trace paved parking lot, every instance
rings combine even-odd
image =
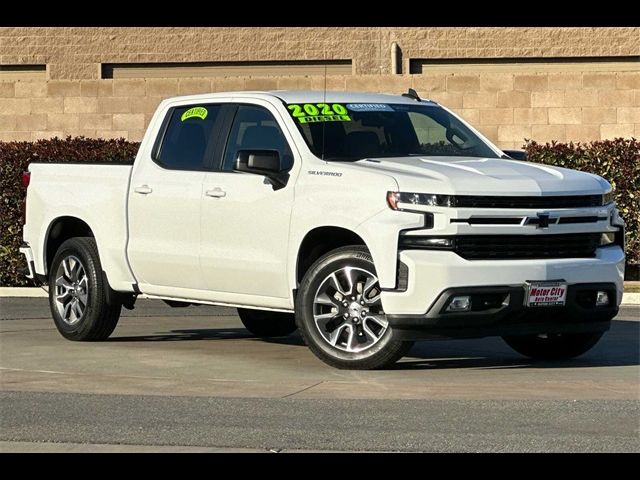
[[[325,450],[492,451],[640,451],[640,307],[624,307],[601,343],[591,352],[578,359],[557,364],[533,363],[513,352],[499,339],[420,342],[393,370],[366,372],[336,370],[322,364],[303,346],[298,336],[268,341],[256,339],[243,329],[233,309],[201,306],[172,310],[159,301],[140,300],[133,312],[126,311],[110,341],[99,343],[73,343],[59,336],[49,315],[46,298],[0,298],[0,451],[71,451],[94,450],[143,451],[153,447],[200,451],[230,448],[263,451]]]

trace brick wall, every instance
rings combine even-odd
[[[620,56],[640,54],[640,28],[582,28],[578,27],[556,28],[482,27],[476,28],[318,27],[311,28],[271,27],[208,27],[161,27],[2,27],[0,31],[0,64],[47,64],[47,73],[50,79],[99,79],[101,63],[229,61],[256,60],[285,60],[352,59],[356,74],[390,74],[390,44],[395,41],[400,45],[404,62],[411,58],[486,58]]]
[[[410,87],[456,111],[503,148],[522,146],[523,139],[574,141],[640,136],[640,69],[601,71],[573,68],[553,73],[531,63],[527,68],[493,73],[470,66],[450,72],[408,75],[410,59],[442,59],[602,57],[640,56],[640,28],[301,28],[174,28],[4,27],[0,29],[0,65],[46,64],[45,80],[0,82],[0,140],[27,140],[54,136],[77,135],[140,139],[154,109],[162,98],[175,95],[218,91],[272,89],[323,89],[323,77],[218,77],[206,78],[100,79],[101,64],[108,63],[347,59],[353,62],[353,75],[327,77],[327,89],[401,93]],[[403,75],[391,75],[391,42],[397,42],[401,51]]]
[[[525,137],[541,141],[584,141],[617,137],[640,137],[640,72],[573,72],[565,73],[530,74],[486,73],[399,75],[359,75],[327,77],[327,89],[332,90],[366,91],[400,93],[412,86],[423,97],[436,100],[460,114],[502,148],[520,147]],[[31,140],[53,136],[80,135],[91,137],[124,137],[135,141],[141,138],[152,113],[161,99],[175,95],[234,90],[289,89],[323,89],[325,79],[321,76],[305,77],[218,77],[214,78],[17,81],[0,81],[0,140]]]

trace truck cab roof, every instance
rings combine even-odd
[[[273,91],[249,91],[227,92],[210,93],[177,97],[173,97],[169,100],[180,100],[199,101],[232,96],[235,98],[256,98],[269,99],[276,98],[288,104],[295,103],[325,102],[332,103],[372,103],[415,104],[417,100],[400,95],[356,92],[348,92],[312,90],[303,91],[285,90],[275,90]],[[437,105],[432,100],[422,99],[422,103]]]

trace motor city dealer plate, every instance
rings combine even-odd
[[[568,288],[567,284],[559,281],[553,282],[526,282],[525,306],[531,307],[564,306],[566,302],[566,297]]]

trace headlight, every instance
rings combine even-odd
[[[613,189],[607,193],[603,194],[603,205],[607,205],[614,202],[615,198],[615,193]]]
[[[420,193],[394,192],[387,192],[387,202],[390,208],[394,210],[411,210],[411,208],[401,207],[398,204],[404,204],[426,206],[451,207],[453,203],[452,197],[448,195],[444,195]]]
[[[599,246],[601,247],[611,245],[615,243],[616,243],[615,233],[613,232],[607,232],[601,234]]]

